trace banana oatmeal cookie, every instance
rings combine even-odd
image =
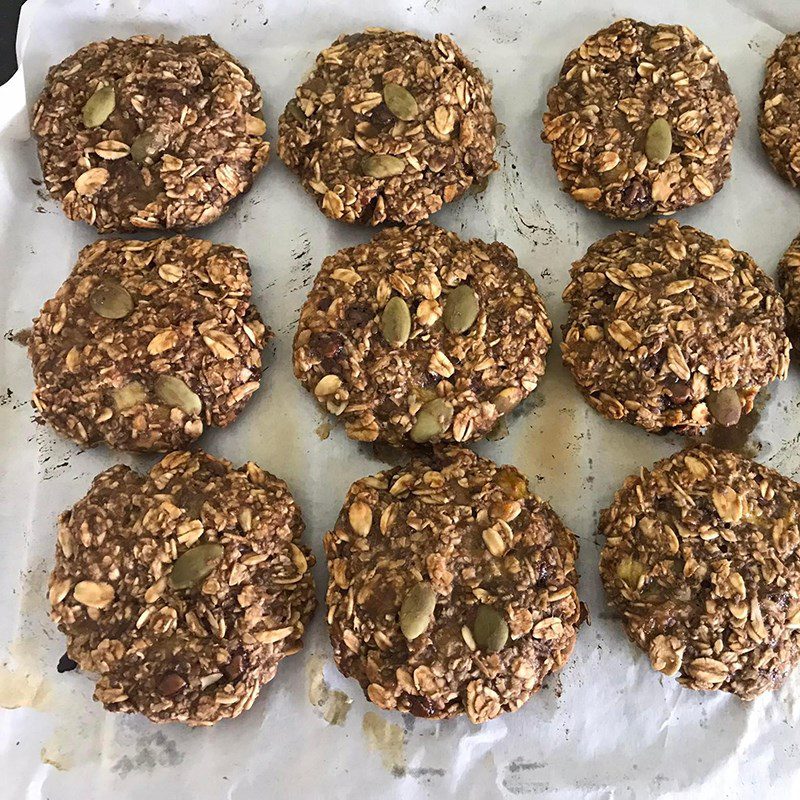
[[[104,441],[113,448],[137,451],[165,451],[184,446],[199,437],[206,426],[225,427],[237,417],[261,382],[261,349],[271,334],[251,301],[250,267],[243,250],[183,236],[151,240],[102,240],[82,249],[75,267],[54,298],[47,301],[33,325],[29,346],[35,382],[33,405],[59,433],[89,446]]]
[[[738,105],[715,55],[688,28],[676,25],[650,25],[631,19],[621,19],[587,39],[565,59],[557,84],[548,93],[542,140],[552,145],[554,167],[564,190],[580,203],[615,218],[637,219],[653,213],[668,214],[715,196],[731,173],[729,159],[739,120]]]
[[[285,483],[251,462],[236,470],[227,462],[199,451],[169,453],[145,477],[120,464],[97,475],[88,494],[60,517],[55,566],[48,585],[53,618],[67,638],[67,654],[82,669],[99,675],[94,695],[109,711],[138,712],[157,722],[178,721],[193,725],[209,725],[250,708],[262,686],[274,677],[280,660],[302,648],[301,638],[316,605],[312,574],[315,557],[300,541],[304,527],[300,513]]]
[[[795,348],[800,347],[800,234],[792,242],[780,261],[778,269],[778,281],[784,301],[786,310],[786,325],[787,333]]]
[[[551,341],[551,325],[533,279],[519,267],[512,251],[502,243],[460,239],[457,235],[427,223],[410,228],[390,228],[376,235],[371,242],[343,250],[325,259],[302,311],[294,345],[294,370],[297,377],[325,408],[344,419],[348,436],[361,441],[381,440],[393,444],[451,441],[462,442],[480,438],[534,390],[545,369],[545,356]]]
[[[327,216],[347,222],[363,222],[375,225],[388,220],[409,225],[424,219],[499,168],[494,160],[496,119],[492,110],[491,86],[448,36],[438,34],[432,42],[410,33],[371,28],[361,33],[343,35],[317,56],[315,68],[290,101],[280,119],[278,152],[281,159],[297,176]]]
[[[800,186],[800,32],[788,34],[767,62],[765,79],[761,94],[761,112],[759,118],[759,134],[766,152],[776,171],[794,186]]]
[[[342,673],[359,681],[368,699],[382,708],[430,718],[447,718],[464,713],[476,724],[521,707],[541,686],[547,676],[567,663],[583,613],[577,594],[577,540],[546,503],[530,493],[526,479],[512,466],[500,467],[462,447],[446,446],[408,464],[355,482],[351,487],[335,528],[324,537],[330,576],[327,594],[328,619],[335,660]]]
[[[629,639],[648,653],[652,667],[691,689],[730,691],[747,701],[780,685],[800,658],[800,529],[800,485],[773,470],[737,454],[704,445],[682,451],[627,479],[600,520],[600,531],[606,538],[599,568],[610,604],[622,617]]]
[[[187,229],[216,221],[234,198],[247,190],[268,159],[269,143],[262,138],[267,128],[261,116],[262,94],[252,75],[208,36],[186,36],[175,42],[143,35],[124,40],[110,39],[88,45],[49,70],[44,89],[33,110],[32,131],[39,140],[39,156],[46,186],[70,219],[86,221],[102,232],[144,229]]]
[[[756,394],[773,379],[787,377],[790,345],[785,333],[784,305],[770,278],[743,252],[734,250],[729,243],[672,220],[654,224],[646,235],[621,231],[596,242],[571,269],[571,280],[562,297],[570,305],[562,346],[563,360],[590,405],[609,419],[623,420],[654,432],[673,430],[686,435],[701,435],[708,425],[733,426],[752,409]]]

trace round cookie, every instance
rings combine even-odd
[[[343,419],[349,437],[363,441],[379,440],[392,444],[475,440],[487,434],[502,416],[511,411],[534,390],[545,368],[551,325],[533,279],[520,268],[512,251],[503,244],[461,239],[455,234],[426,223],[408,229],[390,228],[378,233],[371,242],[343,250],[325,259],[303,309],[294,343],[294,374],[325,408]]]
[[[438,34],[432,42],[410,33],[371,28],[361,33],[341,36],[317,57],[315,67],[280,117],[278,155],[314,197],[321,210],[332,219],[376,225],[385,221],[413,224],[424,219],[465,192],[474,183],[482,182],[499,166],[494,160],[496,118],[492,110],[491,86],[448,36]]]
[[[164,451],[183,446],[198,438],[206,426],[226,427],[242,410],[262,379],[261,349],[270,335],[251,300],[250,268],[245,253],[237,248],[182,236],[147,241],[104,239],[82,249],[75,267],[54,298],[47,301],[33,325],[29,346],[35,382],[33,405],[58,432],[83,444],[93,445],[101,441],[121,450]]]
[[[193,725],[210,725],[223,718],[234,717],[251,706],[262,687],[274,677],[280,660],[302,648],[301,638],[316,605],[312,574],[314,555],[299,541],[305,525],[286,484],[251,462],[236,470],[227,462],[197,451],[169,453],[145,477],[120,464],[97,475],[88,494],[60,517],[55,566],[48,585],[53,618],[67,638],[67,654],[82,669],[99,675],[94,696],[110,711],[138,712],[157,722],[178,721]]]
[[[770,380],[787,377],[790,345],[784,331],[784,306],[770,278],[743,252],[734,250],[729,243],[672,220],[652,225],[647,235],[620,231],[593,244],[582,259],[574,263],[563,300],[570,305],[562,345],[563,360],[590,405],[609,419],[621,419],[653,432],[673,430],[686,435],[700,435],[709,424],[731,426],[752,410],[755,396]]]
[[[740,112],[726,75],[712,52],[686,27],[674,25],[650,25],[631,19],[621,19],[587,39],[565,59],[557,84],[548,93],[542,140],[552,145],[554,167],[564,190],[580,203],[615,218],[638,219],[653,213],[668,214],[715,196],[731,173],[729,160]]]
[[[786,314],[786,326],[787,334],[795,348],[800,347],[800,234],[792,242],[780,261],[778,269],[778,281],[785,304]]]
[[[353,483],[334,529],[324,537],[330,577],[327,593],[328,619],[335,660],[343,675],[357,679],[369,700],[382,708],[430,718],[446,718],[464,713],[476,724],[521,707],[541,686],[547,676],[564,665],[573,648],[583,612],[577,596],[576,539],[546,503],[529,492],[526,479],[513,467],[500,467],[466,449],[450,445],[402,466]]]
[[[232,199],[249,189],[254,178],[267,162],[270,144],[262,138],[267,128],[261,116],[262,96],[254,77],[208,36],[188,36],[174,42],[142,35],[125,40],[111,39],[87,45],[49,70],[44,88],[34,107],[32,129],[39,142],[39,157],[46,186],[70,219],[86,221],[102,232],[147,229],[184,229],[208,224],[220,217]]]
[[[800,658],[800,574],[798,515],[800,511],[800,486],[777,472],[732,452],[701,446],[680,452],[627,479],[600,520],[600,532],[607,537],[600,561],[600,572],[610,604],[620,614],[630,640],[647,652],[653,668],[693,689],[719,689],[749,700],[780,685]]]
[[[767,62],[764,84],[761,91],[761,109],[759,117],[759,134],[766,152],[776,171],[794,186],[800,186],[800,33],[793,33],[786,36]]]

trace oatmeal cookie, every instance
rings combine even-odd
[[[759,118],[759,134],[766,152],[776,171],[795,187],[800,186],[800,33],[793,33],[786,36],[767,62],[765,79],[761,94],[761,110]]]
[[[501,467],[458,446],[447,446],[405,465],[353,483],[334,530],[324,536],[330,576],[327,594],[328,618],[335,660],[342,673],[359,681],[368,699],[380,707],[430,718],[446,718],[465,713],[476,724],[521,707],[542,685],[544,678],[567,663],[583,613],[577,596],[576,539],[546,503],[530,493],[526,479],[513,467]]]
[[[261,116],[262,96],[254,77],[208,36],[186,36],[175,42],[143,35],[124,40],[114,39],[91,43],[49,70],[44,89],[33,109],[32,131],[39,141],[39,156],[46,186],[70,219],[85,221],[102,232],[147,229],[185,229],[212,223],[225,211],[230,201],[250,188],[254,178],[267,162],[270,144],[262,138],[267,128]]]
[[[156,722],[178,721],[193,725],[210,725],[224,718],[234,717],[251,706],[263,685],[274,677],[280,660],[302,648],[301,638],[316,605],[312,574],[315,557],[300,541],[304,527],[300,513],[285,483],[251,462],[236,470],[227,462],[198,451],[169,453],[145,477],[120,464],[97,475],[88,494],[60,517],[55,566],[48,585],[53,618],[67,638],[67,654],[82,669],[99,675],[94,695],[109,711],[140,712]]]
[[[800,658],[800,529],[800,485],[776,472],[737,454],[704,445],[688,449],[628,478],[600,520],[600,532],[607,536],[599,567],[610,604],[621,616],[630,640],[647,652],[653,668],[693,689],[719,689],[749,700],[780,685]]]
[[[668,214],[713,197],[730,175],[729,158],[739,120],[738,105],[715,55],[686,27],[674,25],[651,26],[633,19],[623,19],[589,37],[564,61],[558,82],[549,92],[542,139],[552,146],[554,168],[565,191],[584,205],[616,218],[637,219],[653,213]]]
[[[787,333],[794,347],[800,347],[800,234],[792,242],[779,263],[778,272],[778,279],[786,310],[786,323]]]
[[[206,426],[226,427],[242,410],[262,380],[261,349],[271,334],[251,302],[250,268],[243,250],[183,236],[152,240],[102,240],[83,248],[72,272],[53,299],[47,301],[33,325],[29,346],[35,382],[33,406],[59,433],[89,446],[104,441],[113,448],[138,451],[165,451],[183,446],[198,438]]]
[[[631,231],[612,234],[591,246],[585,256],[573,265],[563,300],[570,305],[562,347],[563,358],[581,392],[595,409],[610,419],[620,419],[654,432],[673,430],[686,435],[700,435],[710,423],[730,427],[752,410],[755,396],[770,380],[787,377],[790,345],[786,336],[783,302],[769,277],[743,252],[734,250],[729,243],[672,220],[655,223],[644,236]]]
[[[385,229],[368,243],[342,250],[326,259],[302,310],[294,345],[294,370],[297,377],[325,408],[343,419],[349,437],[363,441],[381,440],[393,444],[472,440],[480,438],[533,391],[545,369],[545,356],[551,340],[551,325],[533,279],[519,267],[512,251],[503,244],[462,239],[427,222],[414,227]]]
[[[411,225],[426,218],[498,168],[494,159],[496,119],[492,110],[490,85],[448,36],[438,34],[432,42],[410,33],[371,28],[361,33],[340,36],[331,46],[318,55],[313,72],[298,89],[280,117],[278,155],[297,176],[327,216],[347,222],[363,222],[376,225],[387,220]]]

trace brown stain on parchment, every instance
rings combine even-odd
[[[400,726],[386,720],[378,714],[370,711],[364,714],[362,722],[362,728],[369,750],[378,754],[385,769],[398,777],[405,775],[407,760],[405,746],[405,736],[404,731]]]
[[[326,660],[323,656],[313,655],[309,660],[306,669],[308,681],[308,694],[309,702],[321,711],[323,718],[328,724],[340,726],[344,725],[352,702],[351,698],[345,693],[339,690],[332,690],[324,677],[324,667]]]

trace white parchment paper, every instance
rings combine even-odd
[[[83,451],[34,423],[28,399],[33,385],[24,349],[14,339],[63,281],[81,248],[97,236],[91,228],[69,221],[32,181],[40,176],[27,116],[49,67],[90,41],[114,35],[208,33],[252,69],[264,91],[269,139],[275,141],[278,114],[318,52],[340,34],[373,25],[452,35],[494,83],[496,113],[506,127],[497,154],[502,166],[484,194],[466,197],[437,214],[434,221],[461,234],[505,241],[536,280],[558,327],[565,317],[560,298],[570,265],[593,241],[621,227],[644,228],[646,223],[620,224],[584,210],[559,191],[540,132],[545,96],[566,54],[586,36],[622,15],[689,25],[715,51],[729,75],[743,113],[729,183],[715,199],[678,217],[751,253],[770,274],[800,225],[800,196],[774,175],[761,151],[756,129],[757,99],[765,59],[788,31],[800,28],[800,2],[757,0],[383,0],[284,0],[30,0],[23,10],[18,46],[22,71],[0,94],[0,332],[0,541],[0,706],[0,742],[0,797],[60,800],[76,798],[181,798],[562,797],[601,798],[796,796],[800,785],[800,674],[775,693],[745,705],[732,696],[690,692],[652,671],[606,608],[597,572],[596,516],[626,475],[681,447],[681,441],[605,421],[586,407],[567,377],[554,345],[543,384],[503,441],[478,445],[478,452],[520,467],[580,538],[581,595],[592,615],[565,670],[520,711],[477,727],[464,720],[437,723],[387,714],[366,703],[356,683],[341,678],[331,661],[322,607],[311,626],[303,653],[286,660],[253,709],[237,720],[199,731],[106,712],[91,700],[93,683],[80,673],[55,673],[65,642],[47,617],[46,579],[53,560],[56,515],[85,494],[94,475],[121,459],[145,470],[155,459],[121,456],[104,448]],[[310,541],[320,560],[315,573],[321,602],[326,578],[321,541],[352,481],[385,466],[371,449],[349,441],[338,427],[325,442],[314,433],[324,418],[290,373],[291,340],[298,312],[323,256],[368,238],[371,231],[325,220],[274,155],[255,187],[221,221],[196,235],[244,247],[252,260],[256,301],[275,332],[265,384],[238,422],[226,431],[204,435],[202,446],[239,464],[251,458],[288,481],[303,509]],[[791,475],[800,468],[797,375],[776,387],[751,438],[760,448],[759,459]],[[352,700],[343,724],[329,724],[330,708],[309,702],[309,682],[319,702],[327,684]]]

